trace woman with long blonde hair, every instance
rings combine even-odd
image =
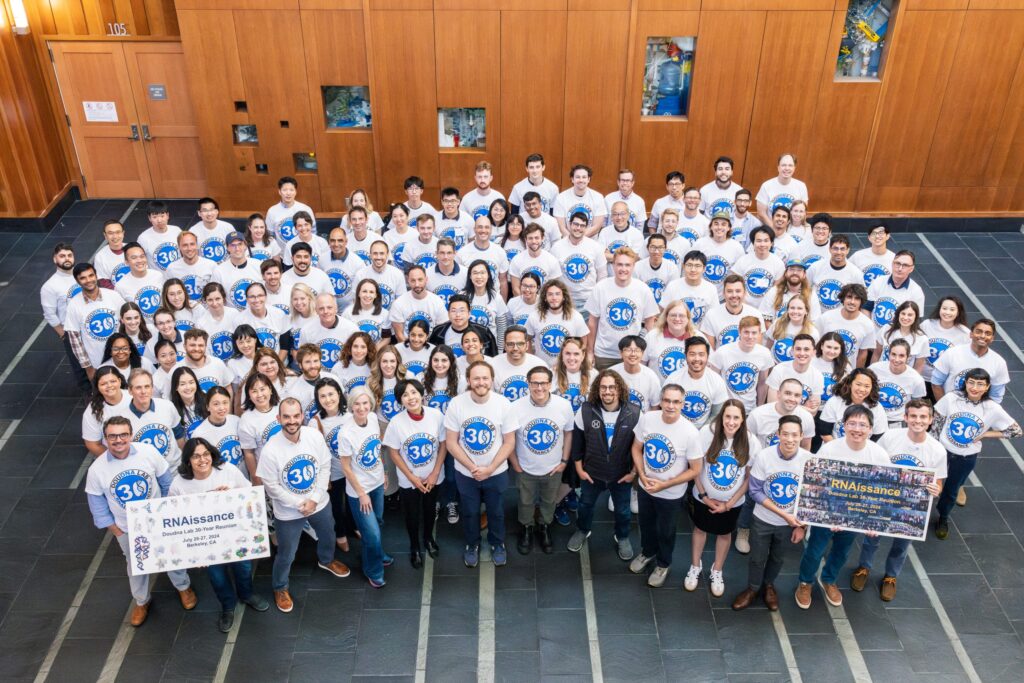
[[[659,381],[664,383],[672,373],[685,367],[685,341],[693,336],[703,336],[694,326],[689,306],[682,299],[668,302],[657,319],[654,327],[646,338],[648,345],[646,350],[647,364],[658,376]]]

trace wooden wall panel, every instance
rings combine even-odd
[[[568,14],[567,45],[572,47],[567,50],[565,62],[566,85],[565,92],[564,134],[561,176],[567,179],[570,167],[581,162],[594,169],[591,186],[605,194],[616,188],[615,180],[619,165],[616,150],[621,142],[624,109],[616,104],[624,100],[626,61],[621,56],[627,53],[629,20],[629,12],[611,11],[576,12],[571,10]]]
[[[318,163],[321,170],[319,175],[321,199],[320,211],[335,212],[346,211],[345,198],[354,188],[364,188],[374,200],[377,196],[372,129],[327,129],[321,86],[334,85],[369,85],[364,24],[361,11],[305,11],[301,13],[303,43],[308,81],[308,97]],[[375,105],[375,93],[371,93],[371,108]]]
[[[500,13],[496,11],[467,10],[463,11],[436,11],[434,15],[437,103],[438,108],[461,107],[481,107],[485,109],[486,131],[486,150],[440,150],[439,155],[439,188],[452,185],[466,191],[471,188],[475,165],[483,159],[494,160],[494,186],[503,186],[507,184],[497,160],[501,155],[501,39]],[[437,208],[440,196],[430,196],[427,200]]]
[[[753,109],[754,91],[760,59],[762,38],[765,30],[766,13],[762,11],[734,12],[707,11],[701,13],[696,48],[691,106],[689,120],[694,134],[688,136],[684,171],[690,184],[701,185],[712,178],[714,160],[723,154],[734,159],[734,178],[743,177],[750,117]],[[660,196],[664,189],[659,177],[657,187]]]
[[[625,101],[625,126],[622,165],[634,171],[636,179],[635,191],[646,198],[649,206],[655,198],[664,194],[664,176],[667,171],[684,168],[688,136],[692,134],[693,121],[655,117],[641,117],[643,70],[647,38],[658,36],[697,36],[699,23],[699,11],[645,11],[638,12],[636,33],[632,48],[637,57],[627,78],[627,97]],[[695,79],[700,66],[700,43],[698,38],[694,66]]]
[[[43,34],[65,36],[105,36],[109,34],[108,24],[123,22],[130,36],[179,36],[179,30],[176,12],[175,0],[24,0],[27,9],[32,15],[33,9],[40,17]],[[208,2],[199,3],[194,7],[189,7],[189,0],[178,0],[178,9],[204,9],[212,5]],[[229,10],[230,2],[217,2],[216,7]]]
[[[857,209],[863,211],[911,210],[915,203],[939,115],[942,99],[953,64],[954,50],[935,51],[935,46],[960,33],[965,13],[960,11],[931,11],[927,12],[907,12],[900,17],[883,76],[881,103],[874,136],[869,152],[868,168]]]
[[[525,176],[525,158],[530,152],[544,155],[548,177],[561,187],[568,185],[565,176],[559,175],[562,167],[564,99],[557,94],[565,91],[565,71],[560,68],[549,68],[554,64],[563,64],[566,56],[566,38],[567,16],[565,12],[547,12],[540,18],[534,11],[501,11],[501,95],[502,156],[491,163],[497,163],[506,190]]]
[[[968,11],[965,19],[954,61],[955,67],[950,75],[929,154],[922,185],[934,187],[969,186],[976,187],[997,185],[998,179],[992,172],[990,158],[1008,102],[1005,96],[1010,91],[1024,48],[1024,21],[1007,21],[1007,11]],[[958,197],[947,196],[947,205],[956,206],[962,201]],[[1016,109],[1015,116],[1019,119],[1022,110]],[[997,50],[992,50],[993,45],[1002,46]]]
[[[272,197],[278,178],[285,175],[299,177],[304,201],[312,206],[320,206],[318,175],[297,171],[292,154],[315,152],[309,103],[308,83],[305,68],[303,43],[299,40],[268,40],[269,36],[300,36],[302,32],[300,16],[297,12],[270,10],[237,10],[233,12],[236,41],[249,115],[259,133],[259,144],[254,151],[256,162],[268,164],[268,174],[256,176],[258,190]]]
[[[372,66],[376,93],[371,93],[375,133],[378,137],[380,156],[378,161],[385,197],[374,199],[382,207],[386,201],[404,200],[402,185],[404,178],[414,174],[421,176],[427,185],[425,197],[437,197],[439,188],[437,141],[437,112],[433,16],[431,11],[410,10],[406,11],[371,11],[369,28],[375,48]]]
[[[768,12],[756,84],[755,102],[751,118],[745,165],[741,183],[755,192],[763,180],[776,175],[777,159],[780,153],[788,152],[796,154],[798,158],[808,149],[811,141],[810,133],[817,104],[813,87],[820,82],[833,12],[811,11]],[[801,168],[798,162],[797,177],[801,176]]]
[[[1024,186],[1024,116],[1019,115],[1024,109],[1024,54],[1018,64],[1014,81],[1007,96],[1003,119],[997,133],[990,162],[993,175],[997,176],[1000,189],[993,203],[993,210],[998,211],[1020,210],[1011,208],[1014,188]]]
[[[744,11],[756,10],[779,11],[800,11],[823,10],[832,11],[835,7],[835,0],[702,0],[701,7],[702,11],[715,10]]]
[[[833,211],[853,211],[869,145],[874,118],[881,92],[881,82],[837,82],[834,77],[835,57],[841,38],[845,21],[845,8],[833,14],[830,37],[827,41],[819,88],[809,84],[806,90],[808,97],[817,99],[811,137],[801,160],[802,177],[812,189],[812,212],[821,206]]]

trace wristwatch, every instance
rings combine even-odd
[[[707,497],[707,493],[705,492],[699,492],[697,495],[698,499],[701,500],[705,499]]]
[[[562,459],[561,462],[563,464],[567,464],[571,461],[568,459]]]

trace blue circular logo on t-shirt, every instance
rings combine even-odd
[[[568,280],[575,283],[579,283],[586,279],[589,273],[590,265],[588,261],[581,255],[572,255],[563,265],[563,270]]]
[[[232,357],[234,349],[231,333],[226,331],[219,331],[212,334],[210,341],[210,346],[213,353],[219,360],[226,361]]]
[[[428,464],[433,460],[435,452],[435,445],[433,440],[424,434],[417,434],[406,440],[403,448],[406,458],[413,467],[417,467]]]
[[[720,255],[711,255],[707,261],[704,272],[704,279],[712,283],[717,283],[723,280],[729,269],[729,265]]]
[[[697,299],[690,297],[684,297],[683,301],[686,303],[690,311],[692,320],[695,325],[699,325],[706,311],[706,306],[703,300]]]
[[[758,375],[758,368],[751,363],[747,362],[741,362],[735,364],[728,369],[727,374],[727,382],[730,388],[736,393],[744,393],[751,390],[755,386]]]
[[[536,454],[545,454],[551,451],[557,440],[558,436],[558,430],[555,424],[550,420],[544,418],[540,418],[528,423],[524,431],[524,438],[525,444],[530,451]]]
[[[85,323],[85,328],[91,337],[98,340],[104,340],[116,331],[117,323],[114,314],[108,309],[96,309],[87,316]]]
[[[929,356],[926,362],[930,365],[934,365],[938,358],[949,349],[951,345],[949,341],[944,339],[935,338],[929,340]]]
[[[380,406],[381,413],[386,420],[390,421],[399,413],[404,409],[396,398],[393,390],[389,390],[383,393]]]
[[[608,305],[606,315],[609,322],[613,328],[620,330],[626,329],[633,323],[636,313],[635,303],[627,299],[621,298],[613,301]]]
[[[765,481],[765,488],[773,502],[780,507],[786,508],[793,504],[799,490],[799,483],[794,475],[788,472],[777,472],[769,476]]]
[[[720,334],[721,345],[723,345],[734,343],[738,340],[739,330],[737,325],[733,325],[724,329]]]
[[[115,266],[112,272],[112,279],[115,284],[117,283],[130,272],[130,267],[125,263],[120,263]]]
[[[253,280],[245,278],[236,282],[232,288],[231,297],[233,302],[237,308],[244,309],[246,305],[247,299],[246,293],[249,286],[253,284]]]
[[[828,279],[821,282],[817,285],[817,292],[822,308],[831,309],[837,307],[839,304],[838,296],[842,286],[838,280],[832,279]]]
[[[473,418],[464,424],[462,431],[462,440],[464,445],[467,450],[474,454],[484,454],[489,450],[495,438],[495,434],[494,427],[489,420],[482,418]]]
[[[201,252],[203,257],[214,262],[219,263],[226,257],[226,247],[224,242],[220,238],[212,237],[204,241],[201,246]]]
[[[182,282],[191,301],[198,301],[201,297],[203,288],[198,285],[197,278],[194,274],[190,274],[183,277]]]
[[[949,439],[958,446],[965,447],[974,442],[982,430],[981,423],[978,417],[970,413],[958,413],[953,416],[948,423],[947,432]]]
[[[450,402],[451,398],[447,393],[437,392],[430,395],[427,402],[430,407],[437,409],[443,413],[446,411],[447,407]]]
[[[180,258],[179,252],[176,246],[170,243],[165,243],[158,246],[154,254],[154,259],[155,264],[160,270],[164,270],[172,263]]]
[[[342,345],[338,340],[332,339],[325,339],[320,342],[321,362],[325,368],[330,369],[340,360]]]
[[[351,281],[348,273],[341,269],[332,269],[326,272],[331,281],[335,296],[340,298],[346,295],[351,285]]]
[[[884,298],[876,301],[872,313],[873,319],[876,325],[881,326],[893,323],[897,306],[896,302],[890,298]]]
[[[479,326],[488,327],[490,318],[490,311],[485,306],[475,305],[470,309],[470,322]]]
[[[720,490],[727,490],[735,484],[741,472],[738,461],[731,450],[721,450],[718,455],[715,462],[708,464],[709,470],[709,478],[713,486]]]
[[[678,370],[682,370],[686,367],[685,352],[684,348],[678,347],[672,347],[663,351],[658,358],[658,367],[663,377],[667,377]]]
[[[316,479],[317,473],[317,467],[312,456],[304,455],[300,455],[295,457],[286,464],[284,468],[284,479],[287,487],[292,491],[298,493],[302,493],[308,491],[313,485]]]
[[[381,447],[381,439],[375,435],[365,440],[358,450],[358,464],[365,470],[370,470],[375,468],[379,463],[379,455]]]
[[[222,439],[217,445],[217,447],[225,461],[232,464],[238,464],[242,458],[242,450],[238,438],[233,434]]]
[[[153,286],[144,286],[136,293],[135,298],[137,304],[145,316],[150,317],[160,308],[161,300],[161,294],[160,290]]]
[[[295,228],[293,218],[287,218],[278,225],[278,234],[282,240],[282,241],[287,242],[293,239],[297,235]]]
[[[694,422],[698,421],[707,413],[710,403],[709,397],[702,393],[697,391],[687,391],[684,398],[682,410],[682,414],[688,419]]]
[[[891,382],[884,382],[879,385],[879,402],[887,412],[896,411],[903,407],[905,400],[905,394],[903,389],[896,384]]]
[[[129,502],[148,499],[150,490],[150,475],[140,470],[130,469],[119,472],[110,485],[111,491],[123,508]]]
[[[540,339],[541,341],[540,345],[543,351],[551,356],[558,356],[567,335],[565,328],[553,325],[545,328],[541,331]]]
[[[646,466],[651,470],[657,472],[661,472],[666,470],[671,467],[675,460],[675,452],[668,438],[661,435],[652,435],[645,438],[643,452]]]
[[[793,343],[793,338],[787,336],[786,338],[775,340],[772,346],[772,351],[774,359],[779,363],[785,362],[793,359],[792,351]]]
[[[455,287],[451,285],[443,285],[434,290],[434,291],[443,301],[446,307],[447,307],[451,297],[459,293],[459,290]]]
[[[150,424],[144,426],[137,431],[132,441],[148,444],[152,446],[162,455],[166,455],[170,442],[170,438],[165,427],[157,424]]]
[[[865,287],[869,287],[876,278],[888,276],[888,272],[885,267],[880,264],[873,264],[863,271],[863,276]]]

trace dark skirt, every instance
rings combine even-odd
[[[687,500],[687,509],[694,526],[708,534],[719,535],[725,535],[733,533],[737,526],[739,516],[743,506],[739,505],[724,513],[712,514],[707,506],[691,494]]]

